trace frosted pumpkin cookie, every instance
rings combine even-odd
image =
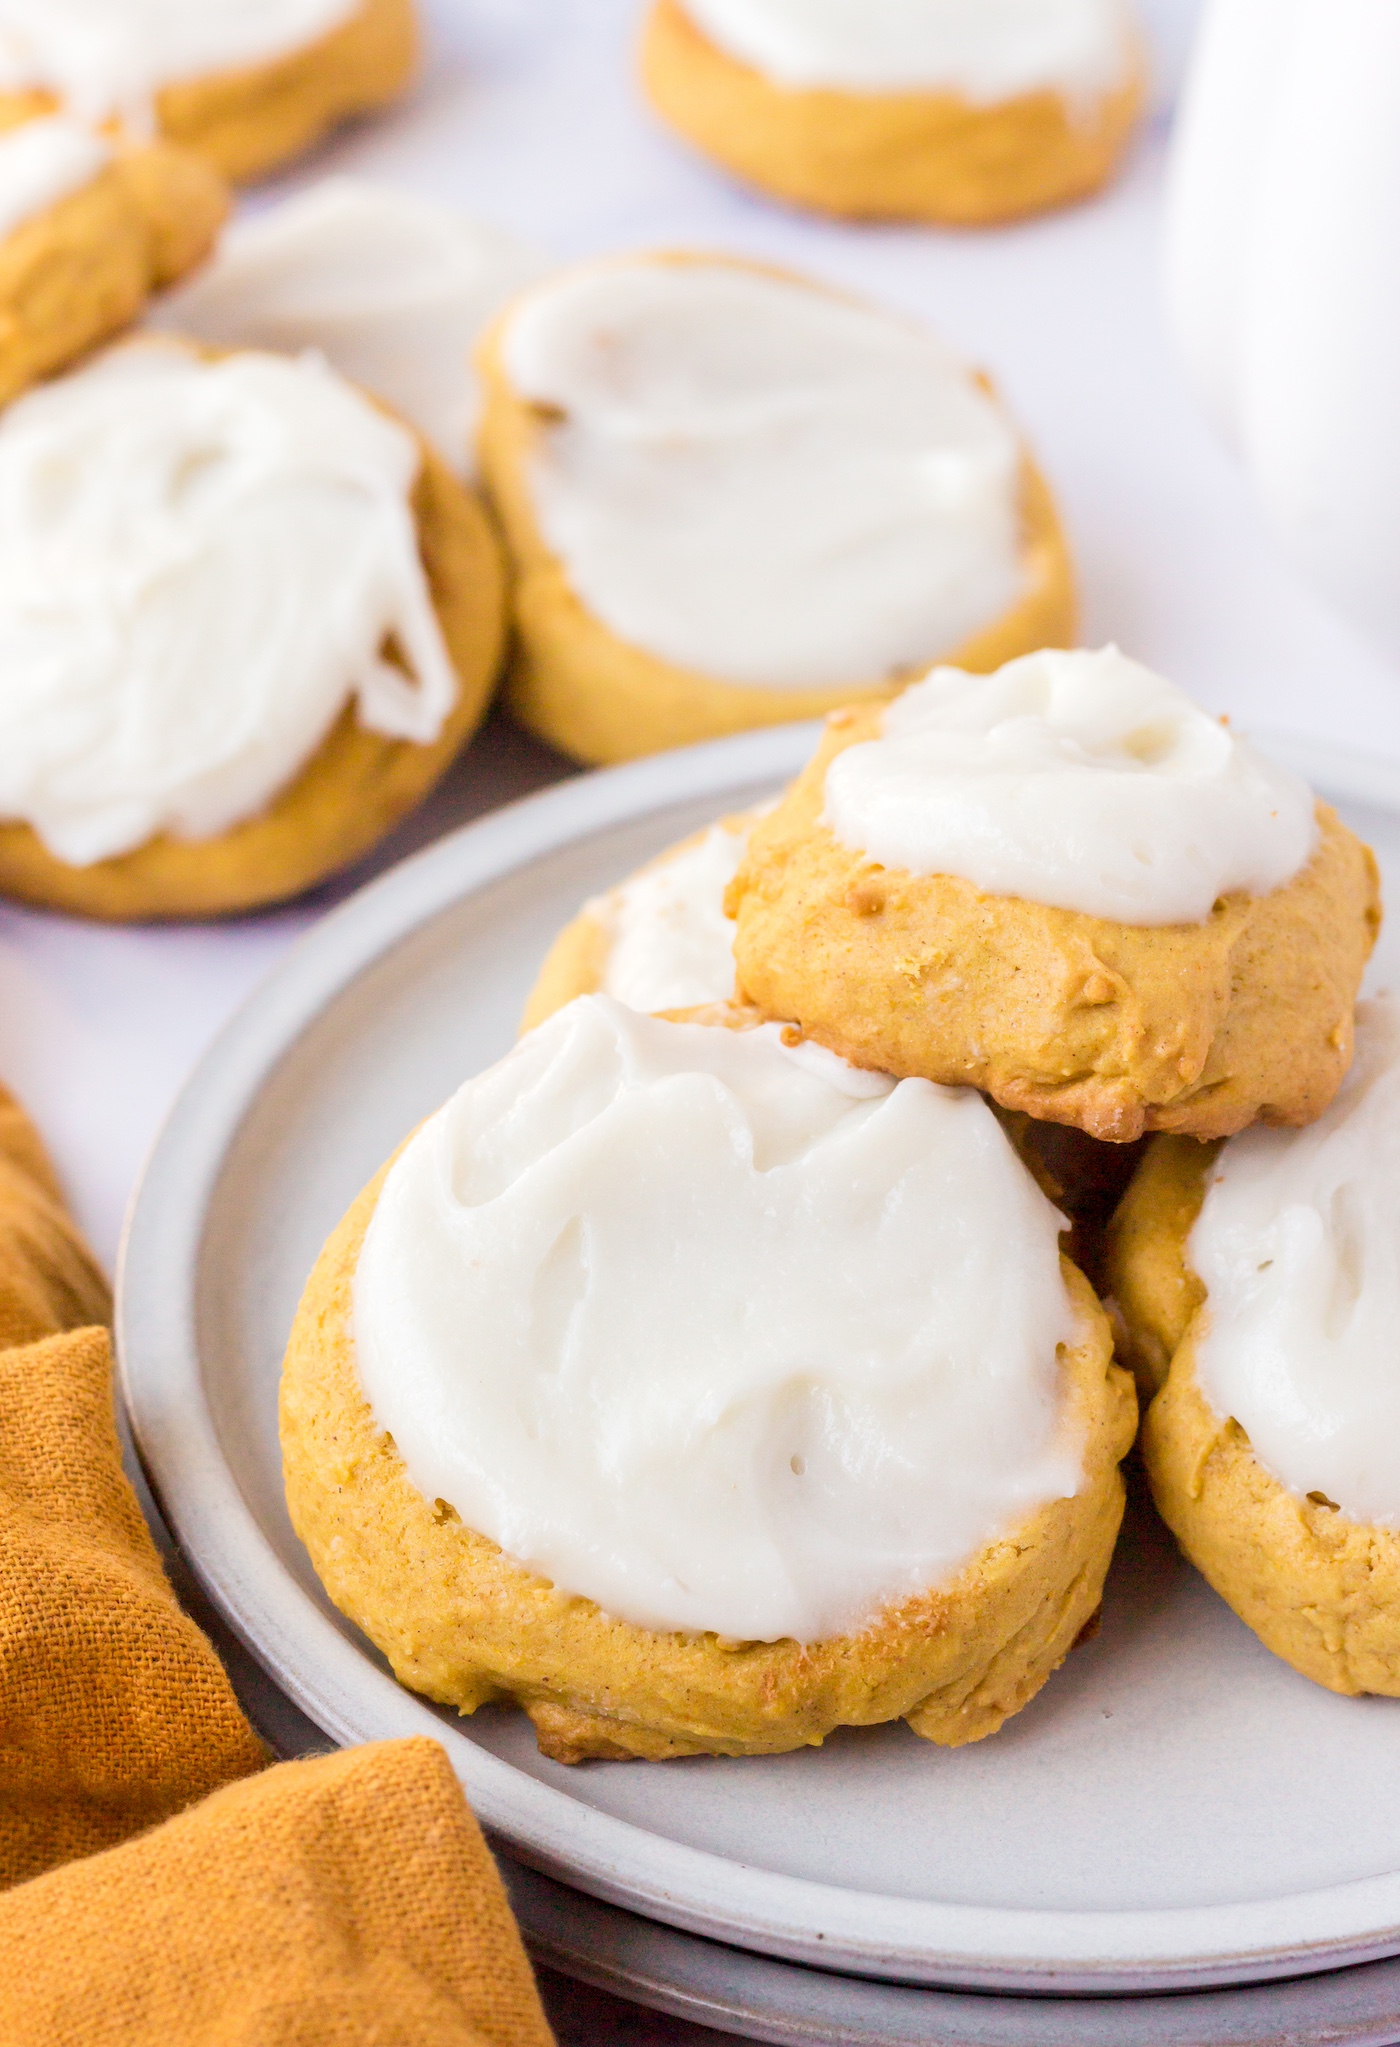
[[[359,179],[337,177],[320,181],[277,207],[232,224],[201,274],[154,307],[149,324],[223,346],[249,346],[289,352],[318,348],[338,371],[395,406],[464,477],[473,475],[478,392],[470,356],[481,330],[502,304],[542,273],[544,260],[512,239],[416,195]]]
[[[179,278],[206,254],[228,209],[223,182],[198,157],[165,144],[122,146],[66,115],[41,115],[0,128],[0,404],[134,320],[152,290]]]
[[[1358,1007],[1354,1066],[1327,1112],[1305,1132],[1250,1130],[1219,1149],[1155,1148],[1126,1202],[1132,1227],[1119,1231],[1114,1272],[1124,1316],[1139,1329],[1142,1354],[1171,1361],[1144,1423],[1143,1450],[1156,1504],[1192,1562],[1270,1649],[1307,1676],[1337,1692],[1400,1695],[1400,1260],[1400,1022],[1392,999]]]
[[[1051,498],[988,386],[919,326],[805,280],[716,256],[654,256],[593,263],[547,281],[511,306],[483,343],[482,468],[514,558],[518,654],[510,691],[518,717],[543,738],[586,761],[615,761],[744,729],[817,715],[856,697],[886,697],[942,655],[978,669],[1073,634],[1071,569]]]
[[[941,668],[890,704],[836,714],[815,757],[775,811],[756,828],[730,894],[741,995],[861,1065],[984,1089],[1005,1106],[1121,1143],[1154,1129],[1220,1137],[1254,1122],[1305,1124],[1324,1110],[1350,1064],[1353,1000],[1380,921],[1375,859],[1297,777],[1267,761],[1172,686],[1113,649],[1039,653],[983,679]]]
[[[1122,1509],[1118,1463],[1134,1434],[1135,1404],[1093,1292],[1058,1255],[1059,1221],[977,1096],[863,1074],[777,1030],[651,1019],[595,995],[561,1010],[421,1127],[345,1216],[308,1283],[284,1361],[280,1422],[291,1518],[331,1596],[415,1689],[467,1713],[491,1699],[517,1699],[555,1758],[770,1753],[818,1743],[835,1727],[904,1718],[925,1738],[951,1746],[994,1732],[1056,1669],[1096,1609]]]
[[[1145,97],[1142,45],[1126,0],[655,0],[644,34],[641,70],[651,101],[672,126],[725,168],[778,198],[841,216],[905,219],[971,227],[995,224],[1080,199],[1106,182],[1121,157]]]
[[[503,567],[484,511],[414,435],[317,360],[241,352],[215,359],[168,339],[129,342],[20,398],[0,418],[0,893],[104,918],[141,918],[224,913],[292,895],[363,853],[427,793],[483,714],[500,656],[504,616]]]
[[[0,0],[0,116],[6,108],[62,107],[93,125],[115,124],[137,135],[156,132],[197,152],[225,176],[238,181],[258,177],[305,149],[345,118],[381,105],[397,95],[412,73],[418,51],[413,0]]]

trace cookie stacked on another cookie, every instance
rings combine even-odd
[[[1215,1138],[1255,1122],[1305,1124],[1325,1110],[1350,1064],[1355,995],[1380,922],[1375,859],[1298,778],[1266,760],[1166,681],[1110,649],[1033,654],[984,679],[940,668],[891,704],[836,714],[807,770],[754,833],[729,895],[741,994],[859,1065],[983,1089],[1003,1106],[1119,1143],[1159,1129]]]
[[[1059,1122],[1117,1146],[1155,1131],[1110,1229],[1099,1273],[1147,1408],[1142,1444],[1155,1501],[1192,1561],[1275,1652],[1333,1690],[1400,1692],[1400,1478],[1389,1450],[1400,1400],[1391,1336],[1400,1306],[1400,1029],[1390,1004],[1354,1005],[1381,916],[1374,858],[1324,803],[1158,677],[1109,651],[1033,655],[984,680],[939,670],[888,708],[837,714],[809,768],[753,834],[729,890],[740,996],[864,1067],[979,1087],[1027,1119],[1018,1135]]]

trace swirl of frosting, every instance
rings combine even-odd
[[[118,114],[137,128],[149,125],[155,96],[163,86],[273,61],[325,36],[353,15],[360,0],[0,0],[0,91],[44,90],[55,93],[74,114],[98,122]]]
[[[78,866],[122,853],[164,831],[205,840],[262,810],[315,752],[350,700],[367,729],[427,745],[439,732],[459,689],[423,572],[411,496],[421,459],[414,438],[318,361],[248,353],[211,361],[168,341],[131,342],[24,396],[0,418],[0,818],[27,821],[57,857]]]
[[[1001,618],[1023,594],[1019,442],[996,403],[940,342],[917,326],[814,285],[710,259],[613,261],[573,272],[530,291],[507,317],[500,350],[512,388],[543,416],[528,480],[541,531],[584,603],[621,639],[709,678],[781,689],[867,683],[912,670]]]
[[[1079,1328],[1058,1264],[1061,1223],[978,1094],[862,1072],[808,1042],[790,1048],[777,1025],[740,1032],[646,1018],[599,994],[569,1003],[421,1127],[389,1170],[362,1245],[352,1295],[360,1384],[418,1488],[528,1567],[640,1627],[718,1632],[742,1640],[816,1640],[859,1629],[887,1603],[937,1586],[1035,1507],[1079,1490],[1083,1447],[1065,1417],[1058,1350]]]
[[[1110,92],[1122,83],[1133,61],[1133,28],[1126,0],[681,0],[684,10],[717,47],[786,88],[832,87],[854,92],[954,91],[974,103],[991,104],[1042,89],[1057,89],[1072,99]]]
[[[1400,1527],[1400,1386],[1395,1333],[1400,1324],[1400,1012],[1389,998],[1365,1002],[1357,1009],[1354,1065],[1326,1113],[1302,1131],[1253,1128],[1226,1144],[1189,1241],[1189,1262],[1207,1287],[1207,1304],[1195,1351],[1198,1384],[1217,1414],[1238,1419],[1257,1458],[1296,1496],[1320,1491],[1357,1523]]]
[[[1041,650],[984,677],[938,668],[888,706],[879,738],[839,752],[826,771],[824,821],[842,843],[884,865],[916,874],[958,875],[985,891],[1136,925],[1199,924],[1231,890],[1264,895],[1291,879],[1310,858],[1318,835],[1313,797],[1300,778],[1268,761],[1174,686],[1111,647],[1099,652]]]

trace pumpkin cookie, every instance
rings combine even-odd
[[[741,1016],[664,1022],[595,995],[561,1010],[421,1127],[348,1212],[309,1280],[285,1359],[280,1421],[291,1518],[330,1594],[416,1690],[467,1713],[495,1698],[519,1701],[554,1758],[764,1754],[820,1743],[833,1728],[904,1718],[925,1738],[951,1746],[989,1735],[1038,1691],[1095,1612],[1122,1510],[1118,1462],[1132,1440],[1136,1406],[1091,1289],[1057,1254],[1059,1220],[976,1095],[874,1078]]]
[[[756,828],[730,894],[741,995],[846,1057],[874,1069],[982,1088],[1005,1106],[1121,1143],[1152,1129],[1224,1136],[1255,1120],[1300,1125],[1323,1112],[1351,1062],[1352,1003],[1380,921],[1374,857],[1296,777],[1271,765],[1167,683],[1112,650],[1032,655],[987,678],[940,669],[888,707],[860,707],[833,717],[816,756],[775,811]]]
[[[503,566],[486,515],[436,456],[397,421],[317,361],[241,352],[215,358],[166,339],[130,342],[18,400],[0,420],[0,623],[7,659],[0,728],[0,892],[44,905],[115,919],[214,915],[297,894],[365,852],[428,792],[484,713],[502,648]],[[63,495],[38,488],[56,469],[77,479]],[[72,572],[79,537],[83,575]]]
[[[641,71],[651,101],[670,125],[726,169],[774,197],[837,216],[922,221],[958,227],[990,226],[1081,199],[1104,184],[1116,168],[1143,107],[1145,74],[1141,40],[1123,0],[1042,0],[1032,8],[999,0],[825,0],[655,0],[644,34]]]
[[[1358,1009],[1355,1064],[1326,1115],[1305,1132],[1252,1130],[1216,1149],[1156,1139],[1116,1221],[1110,1278],[1141,1369],[1161,1383],[1144,1421],[1143,1453],[1157,1506],[1193,1563],[1271,1650],[1308,1677],[1336,1692],[1400,1695],[1400,1382],[1394,1363],[1394,1334],[1400,1310],[1400,1024],[1392,1001],[1381,999]]]
[[[515,714],[540,736],[586,762],[616,761],[749,728],[815,716],[858,697],[887,698],[937,657],[987,669],[1026,649],[1073,637],[1074,603],[1070,562],[1049,493],[989,387],[921,327],[808,281],[718,256],[620,258],[579,267],[525,293],[488,335],[479,356],[485,393],[480,463],[514,559],[518,651],[509,689]]]
[[[153,290],[182,277],[207,253],[227,212],[228,195],[219,177],[198,158],[169,144],[127,145],[114,142],[65,115],[42,115],[0,127],[0,405],[132,322]]]
[[[90,0],[7,0],[0,12],[0,117],[60,106],[95,125],[111,123],[160,135],[194,151],[225,177],[239,182],[260,177],[305,150],[344,119],[384,104],[399,94],[415,68],[418,44],[413,0],[268,0],[254,8],[239,0],[101,0],[99,23]]]

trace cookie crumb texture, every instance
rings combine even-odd
[[[956,93],[867,93],[781,87],[716,47],[693,23],[677,0],[657,0],[644,31],[641,64],[644,86],[656,109],[675,130],[735,176],[785,201],[839,217],[921,221],[962,228],[988,227],[1032,215],[1087,197],[1113,176],[1142,111],[1147,71],[1140,55],[1121,87],[1081,108],[1050,88],[987,106],[974,105]]]
[[[1353,1001],[1381,922],[1375,858],[1326,805],[1318,804],[1320,838],[1311,862],[1290,882],[1262,898],[1231,892],[1201,925],[1133,927],[1016,898],[987,895],[962,878],[885,869],[838,841],[822,822],[826,767],[842,748],[877,736],[879,708],[860,707],[831,722],[817,754],[776,811],[758,826],[729,894],[741,995],[860,1066],[982,1089],[1005,1107],[1122,1143],[1158,1129],[1214,1139],[1256,1122],[1302,1126],[1325,1110],[1351,1063]]]
[[[1045,1506],[985,1549],[947,1586],[890,1609],[860,1635],[817,1642],[738,1643],[712,1635],[660,1634],[612,1618],[588,1600],[561,1592],[466,1526],[447,1504],[424,1500],[360,1392],[350,1332],[351,1288],[361,1245],[384,1174],[357,1201],[329,1241],[303,1295],[283,1368],[281,1426],[287,1497],[294,1526],[333,1602],[382,1650],[402,1683],[466,1714],[487,1702],[514,1699],[530,1715],[542,1752],[560,1761],[775,1753],[820,1743],[833,1728],[905,1718],[920,1736],[949,1747],[981,1739],[1027,1703],[1067,1655],[1097,1610],[1124,1503],[1119,1463],[1134,1438],[1137,1408],[1128,1375],[1113,1363],[1108,1323],[1080,1273],[1063,1268],[1085,1328],[1084,1341],[1063,1357],[1069,1423],[1084,1431],[1084,1477],[1077,1495]]]

